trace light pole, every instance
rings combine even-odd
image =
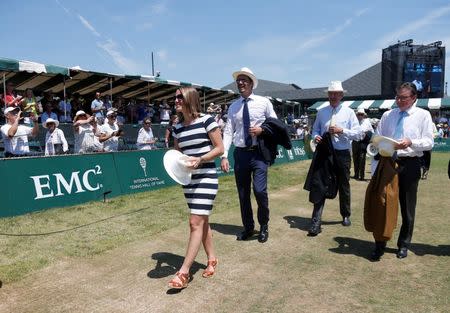
[[[154,60],[153,51],[151,52],[151,56],[152,70],[152,76],[154,76]]]

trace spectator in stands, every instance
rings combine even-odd
[[[31,151],[29,150],[28,135],[33,137],[37,136],[39,130],[39,126],[37,120],[37,115],[31,115],[30,117],[34,123],[33,127],[22,125],[18,125],[21,118],[21,113],[20,108],[11,106],[6,108],[4,112],[6,120],[6,124],[2,126],[0,130],[3,138],[5,151],[5,157],[15,157],[26,156]]]
[[[39,108],[40,104],[39,99],[34,96],[32,89],[28,88],[27,87],[25,97],[20,101],[22,112],[22,116],[27,117],[30,115],[33,115],[38,116]]]
[[[104,111],[103,111],[105,114],[110,110],[112,109],[112,103],[111,99],[109,95],[105,95],[104,98]]]
[[[43,107],[45,111],[45,108],[48,104],[49,105],[51,106],[53,101],[53,95],[52,91],[46,91],[45,93],[44,91],[43,98],[41,100],[42,107]]]
[[[129,123],[134,124],[132,123],[137,123],[138,119],[137,112],[136,101],[133,99],[131,99],[128,103],[126,107],[126,111],[128,120]]]
[[[168,126],[167,127],[165,133],[165,144],[166,148],[170,148],[173,147],[173,129],[174,127],[179,121],[178,115],[172,115]]]
[[[60,114],[59,117],[59,121],[63,123],[68,123],[72,122],[72,106],[70,101],[70,97],[67,93],[65,99],[61,99],[58,105]]]
[[[102,145],[99,141],[97,135],[97,126],[94,116],[90,116],[80,109],[76,114],[74,118],[74,153],[89,153],[93,152],[102,151],[103,149]]]
[[[443,138],[447,138],[449,137],[449,133],[450,131],[449,126],[447,122],[444,122],[443,125],[442,129],[443,131]]]
[[[141,150],[150,150],[155,148],[155,144],[156,140],[153,135],[152,129],[151,127],[152,123],[150,118],[146,117],[143,121],[143,127],[139,130],[136,144],[138,149]]]
[[[120,129],[116,120],[117,114],[115,110],[111,110],[107,112],[106,117],[107,119],[105,123],[100,127],[99,132],[100,135],[99,138],[100,143],[104,143],[103,144],[104,151],[109,152],[118,151],[119,141],[119,137],[122,136],[123,131]]]
[[[137,116],[138,124],[142,124],[145,117],[146,119],[148,112],[147,107],[143,101],[139,101],[137,108]]]
[[[103,112],[104,108],[104,104],[102,100],[101,101],[101,96],[100,92],[96,92],[95,97],[96,98],[92,101],[91,106],[92,115],[98,120],[103,120],[104,115]]]
[[[76,113],[77,112],[81,110],[82,110],[82,105],[80,100],[80,96],[79,93],[74,93],[72,96],[71,100],[70,98],[71,108],[71,116],[74,117]]]
[[[166,100],[164,100],[162,105],[160,105],[160,124],[165,125],[169,124],[170,120],[171,111],[171,107],[168,105]]]
[[[153,121],[155,113],[154,105],[155,104],[151,103],[149,105],[148,103],[147,110],[147,117],[149,117],[153,123]]]
[[[18,95],[14,92],[14,84],[10,82],[9,81],[6,85],[6,93],[3,100],[6,106],[9,107],[15,107],[19,106],[22,98],[22,96]]]
[[[304,130],[305,132],[303,125],[300,120],[296,119],[294,119],[295,135],[295,139],[303,140],[304,138]]]
[[[116,98],[113,103],[113,110],[116,110],[117,116],[116,120],[119,125],[123,125],[125,122],[125,115],[126,117],[125,110],[125,106],[124,102],[122,98]]]
[[[64,134],[62,130],[58,128],[60,121],[49,118],[41,125],[47,129],[45,140],[45,156],[52,155],[57,155],[64,154],[68,152],[68,144]]]
[[[444,137],[444,133],[442,127],[444,126],[440,123],[436,125],[437,131],[437,138],[442,138]]]
[[[367,147],[374,132],[374,131],[365,111],[362,107],[356,113],[357,118],[359,122],[361,129],[361,137],[357,140],[352,140],[352,150],[354,169],[354,179],[362,181],[366,180],[365,179],[365,171],[366,157]]]
[[[56,113],[52,112],[52,107],[50,104],[46,104],[44,108],[44,110],[45,110],[41,116],[41,121],[42,125],[48,118],[53,118],[51,119],[57,120],[58,118]]]

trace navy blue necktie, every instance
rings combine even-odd
[[[248,98],[247,98],[243,100],[244,107],[243,105],[243,126],[245,143],[246,147],[250,147],[252,144],[252,138],[249,133],[250,123],[250,119],[248,107]]]

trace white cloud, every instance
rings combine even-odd
[[[97,46],[104,50],[113,60],[113,61],[120,69],[126,73],[137,73],[139,68],[138,66],[133,60],[129,59],[122,55],[122,54],[119,50],[117,44],[112,40],[110,39],[105,42],[101,43],[102,42],[97,42]]]
[[[69,9],[68,9],[64,6],[61,4],[59,0],[55,0],[55,1],[67,14],[71,14],[70,13]]]
[[[91,24],[82,16],[78,14],[78,17],[83,25],[89,30],[90,30],[92,34],[98,37],[102,37],[101,36]]]
[[[151,6],[151,13],[156,14],[160,14],[164,13],[167,9],[165,3],[161,2],[160,3],[156,3],[152,5]]]
[[[127,46],[129,49],[129,50],[134,51],[134,47],[128,42],[129,41],[125,39],[124,41]]]
[[[414,35],[415,31],[422,29],[436,22],[437,19],[450,13],[450,5],[449,5],[433,10],[428,14],[418,19],[414,19],[414,21],[408,24],[396,31],[386,34],[377,41],[377,46],[383,47],[395,43],[399,40],[403,40],[407,39],[406,37]]]

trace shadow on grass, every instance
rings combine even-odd
[[[155,279],[167,277],[175,274],[180,267],[181,267],[184,260],[184,256],[182,256],[167,252],[160,252],[152,254],[152,259],[156,260],[157,262],[154,269],[150,270],[147,275],[149,278],[153,278]],[[190,270],[190,272],[193,276],[198,270],[207,268],[206,266],[194,261],[194,262]]]
[[[290,226],[290,228],[295,228],[299,229],[303,231],[308,231],[311,225],[311,218],[307,218],[298,216],[284,216],[283,218],[285,219]],[[339,224],[342,222],[338,221],[322,221],[321,224],[324,225],[332,225]]]
[[[241,226],[226,224],[210,223],[210,225],[211,229],[226,235],[231,235],[235,236],[236,235],[243,230],[243,227]]]
[[[410,246],[410,250],[415,254],[418,256],[430,255],[441,256],[450,256],[450,245],[442,245],[434,246],[426,244],[414,243],[413,242]]]
[[[174,275],[181,266],[185,258],[182,256],[167,252],[159,252],[152,255],[152,259],[156,260],[157,262],[154,269],[151,270],[147,273],[147,277],[155,279],[162,278]],[[189,282],[193,281],[193,275],[201,269],[206,269],[206,266],[194,261],[191,267],[190,272],[191,276]],[[168,289],[166,293],[169,294],[175,294],[179,293],[183,289]]]
[[[337,242],[339,246],[335,248],[330,248],[329,251],[341,254],[350,254],[370,260],[370,255],[374,248],[374,242],[347,237],[334,237],[333,239]],[[388,252],[394,253],[397,251],[394,249],[386,248],[385,252],[390,253]]]

